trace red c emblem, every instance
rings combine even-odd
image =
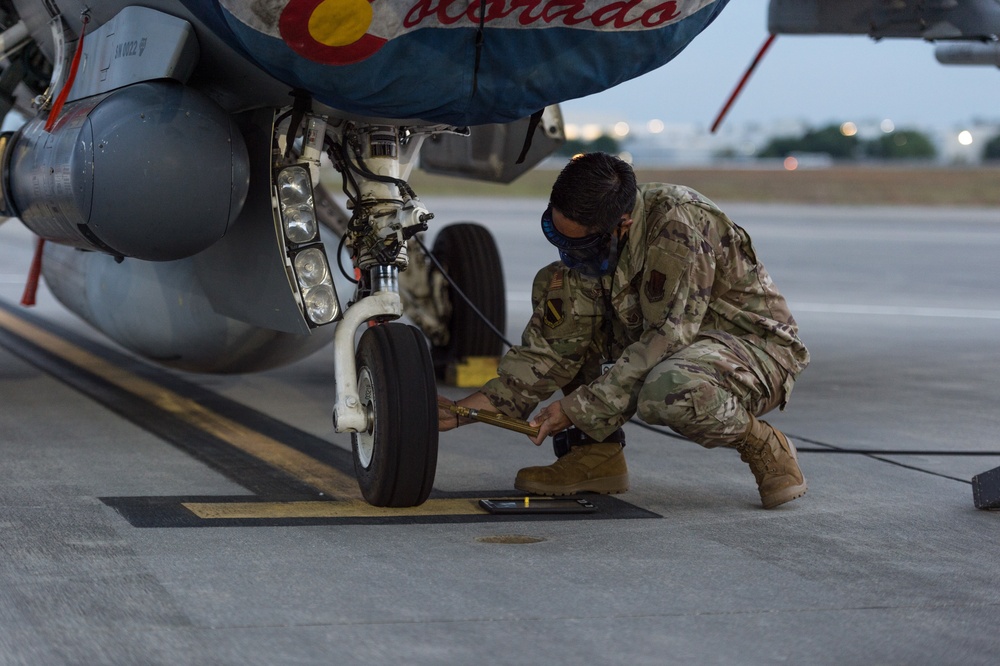
[[[371,56],[388,41],[367,32],[371,23],[372,11],[370,5],[376,0],[290,0],[279,17],[279,30],[282,38],[296,53],[310,60],[324,64],[343,65],[359,62]]]

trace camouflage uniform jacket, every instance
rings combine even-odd
[[[810,361],[786,302],[757,258],[748,234],[728,218],[716,205],[688,187],[665,184],[646,184],[640,188],[630,227],[614,273],[600,282],[570,271],[560,264],[539,273],[549,284],[534,284],[535,312],[519,346],[512,348],[501,361],[498,376],[482,388],[495,406],[506,414],[527,417],[537,404],[562,387],[571,391],[561,401],[562,408],[573,424],[600,440],[631,417],[644,378],[653,367],[699,338],[714,338],[728,347],[739,347],[735,337],[763,351],[788,372],[786,397],[796,376]],[[613,366],[605,374],[579,378],[588,347],[590,355],[604,355],[599,322],[604,314],[602,290],[609,286],[614,319]],[[563,301],[571,302],[572,316],[565,317],[576,330],[560,336],[551,335],[553,306],[564,307]],[[595,315],[589,328],[581,315]]]

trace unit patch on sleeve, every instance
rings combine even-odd
[[[548,328],[555,328],[561,324],[564,320],[563,307],[563,299],[559,298],[557,299],[547,299],[545,304],[543,321]]]
[[[644,287],[645,296],[649,302],[656,302],[662,300],[665,295],[665,283],[666,275],[656,270],[652,270]]]

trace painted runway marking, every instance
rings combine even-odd
[[[110,349],[35,316],[19,311],[0,299],[0,344],[30,363],[213,468],[253,494],[233,497],[110,497],[100,498],[136,527],[180,527],[327,524],[339,523],[370,524],[508,520],[513,517],[488,514],[478,504],[478,498],[507,496],[511,491],[464,493],[435,493],[418,508],[376,508],[363,501],[353,473],[352,454],[326,441],[135,358]],[[551,519],[651,518],[660,516],[608,495],[591,498],[600,510],[595,514],[531,516],[530,520]]]
[[[202,519],[294,518],[381,517],[396,516],[486,514],[475,498],[431,499],[421,506],[406,508],[376,507],[362,501],[237,502],[185,502],[181,505]]]

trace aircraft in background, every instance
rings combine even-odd
[[[848,2],[840,0],[770,0],[768,8],[768,36],[712,123],[710,131],[715,134],[778,34],[813,35],[867,35],[876,40],[884,38],[918,38],[935,43],[935,58],[944,65],[983,65],[1000,67],[1000,0],[859,0]]]
[[[124,0],[0,0],[0,114],[16,111],[27,119],[19,129],[0,138],[0,214],[18,219],[41,239],[38,257],[46,283],[62,304],[124,347],[164,365],[200,372],[250,372],[298,360],[333,341],[335,361],[334,429],[352,433],[355,469],[364,497],[374,505],[420,505],[432,489],[437,457],[435,362],[500,351],[417,242],[433,216],[407,182],[412,168],[507,183],[549,154],[563,140],[558,102],[602,90],[667,63],[713,20],[728,0],[150,0],[138,4]],[[501,329],[505,304],[499,257],[489,231],[473,223],[441,228],[432,252]],[[342,309],[319,226],[333,228],[351,257],[356,291]],[[341,175],[348,206],[344,211],[320,185],[321,160],[327,159]],[[405,313],[421,328],[392,322]],[[356,331],[370,324],[355,349]]]
[[[935,58],[944,64],[989,65],[1000,67],[1000,2],[995,0],[860,0],[849,2],[834,0],[771,0],[768,15],[768,26],[770,34],[865,34],[875,39],[888,38],[919,38],[936,43]]]

